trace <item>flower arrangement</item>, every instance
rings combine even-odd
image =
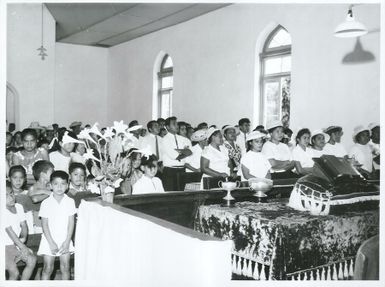
[[[83,140],[86,146],[86,152],[83,156],[92,163],[91,173],[94,177],[94,179],[88,183],[87,189],[94,193],[101,194],[103,200],[112,202],[114,191],[120,184],[122,180],[121,176],[124,169],[126,159],[121,155],[124,150],[123,145],[132,140],[133,135],[129,133],[128,126],[121,121],[120,122],[114,121],[114,125],[112,127],[108,127],[103,134],[99,131],[98,123],[96,123],[90,128],[82,129],[77,138]],[[96,150],[97,155],[93,154]]]

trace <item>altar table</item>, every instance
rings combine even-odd
[[[194,225],[195,230],[220,238],[233,240],[232,259],[232,266],[233,274],[241,275],[251,279],[264,280],[341,280],[352,279],[355,255],[362,242],[379,233],[379,209],[364,211],[348,211],[339,215],[313,216],[306,212],[300,212],[286,206],[287,200],[280,199],[269,203],[239,202],[233,207],[224,207],[219,204],[199,206]]]

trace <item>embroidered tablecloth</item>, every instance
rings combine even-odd
[[[271,279],[286,279],[286,274],[319,266],[333,262],[337,262],[355,255],[362,242],[379,233],[379,214],[378,210],[347,212],[340,215],[313,216],[308,213],[298,211],[286,206],[286,199],[274,202],[264,203],[242,202],[236,203],[234,207],[223,207],[219,205],[208,205],[199,207],[195,221],[194,228],[201,232],[220,238],[233,240],[233,253],[262,264],[270,266]]]

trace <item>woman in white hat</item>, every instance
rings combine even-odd
[[[247,151],[241,160],[242,180],[247,180],[251,178],[270,178],[270,171],[271,165],[268,159],[264,155],[261,151],[264,144],[267,135],[259,131],[254,131],[250,133],[246,136]]]
[[[228,154],[228,150],[223,146],[223,138],[222,134],[220,130],[215,128],[209,128],[207,131],[208,145],[204,149],[201,156],[200,167],[203,173],[203,177],[220,177],[225,178],[231,176],[230,167],[230,162]]]
[[[237,137],[236,135],[236,131],[235,127],[228,125],[227,125],[222,128],[222,132],[224,136],[225,140],[224,143],[224,147],[228,148],[229,156],[230,160],[231,160],[234,167],[234,171],[236,172],[241,169],[240,168],[240,162],[242,155],[241,149],[239,145],[236,142]]]
[[[373,161],[371,148],[369,147],[370,135],[369,129],[361,125],[354,128],[353,135],[353,139],[355,143],[349,152],[349,156],[354,159],[354,163],[361,173],[367,174],[372,172],[373,168]]]
[[[207,131],[205,130],[198,130],[193,133],[191,137],[191,141],[196,143],[191,149],[192,155],[189,156],[185,158],[185,162],[186,172],[200,172],[200,163],[201,157],[203,150],[207,145]]]
[[[312,150],[309,146],[311,134],[310,129],[304,128],[299,130],[296,136],[296,146],[292,149],[293,160],[297,161],[296,169],[299,174],[307,174],[311,172],[314,164]]]
[[[324,133],[321,129],[318,129],[313,131],[311,138],[312,151],[313,155],[314,158],[318,158],[322,156],[325,152],[324,148],[327,142],[329,141],[330,137],[328,134]]]
[[[272,167],[272,172],[283,172],[292,170],[295,166],[295,162],[293,161],[291,152],[288,146],[280,141],[284,138],[283,126],[281,121],[276,121],[267,126],[267,129],[270,135],[270,140],[263,145],[262,152],[266,157],[269,161]]]

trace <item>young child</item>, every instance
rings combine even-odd
[[[154,155],[147,156],[143,155],[141,159],[141,163],[140,167],[143,172],[143,176],[133,185],[133,190],[132,194],[156,193],[163,193],[164,189],[161,180],[157,177],[155,177],[158,168],[157,157]]]
[[[28,194],[31,198],[34,203],[38,203],[42,201],[48,197],[51,193],[50,186],[49,188],[50,177],[54,170],[53,164],[48,161],[42,160],[35,163],[32,168],[34,177],[36,181],[34,185],[29,188]]]
[[[74,149],[76,143],[80,144],[84,143],[76,139],[76,135],[71,132],[65,131],[63,134],[63,132],[59,134],[58,139],[58,150],[51,152],[49,155],[50,160],[53,164],[55,168],[55,170],[61,170],[67,172],[68,172],[69,165],[71,160],[71,156],[70,155]]]
[[[54,266],[55,256],[60,256],[60,268],[62,275],[62,280],[70,280],[70,254],[75,251],[71,240],[74,230],[74,217],[76,212],[74,200],[68,197],[65,193],[68,188],[68,174],[63,171],[55,171],[51,174],[50,181],[52,188],[52,194],[42,202],[39,215],[41,217],[43,229],[43,233],[37,254],[43,256],[44,264],[42,275],[42,280],[49,280],[53,271]]]
[[[73,197],[78,193],[81,192],[85,192],[86,190],[85,178],[86,176],[86,168],[82,163],[74,162],[72,163],[71,163],[69,167],[70,183],[68,192],[68,196]]]
[[[33,231],[33,212],[36,208],[31,199],[28,195],[28,191],[24,189],[26,181],[26,172],[23,166],[19,165],[11,167],[9,171],[9,178],[11,186],[15,196],[16,202],[17,203],[22,205],[25,213],[26,213],[26,218],[29,231]]]
[[[7,182],[6,191],[6,200],[5,223],[7,236],[5,236],[5,265],[6,269],[9,273],[9,280],[17,280],[19,277],[19,270],[16,264],[21,260],[27,264],[23,271],[21,276],[21,280],[28,280],[31,276],[36,263],[36,257],[30,249],[25,244],[27,238],[28,230],[22,205],[16,203],[14,193],[9,182]]]

